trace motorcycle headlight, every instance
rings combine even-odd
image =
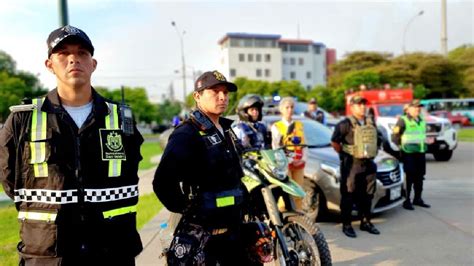
[[[339,166],[331,164],[325,163],[321,163],[321,169],[328,174],[334,177],[336,180],[337,182],[340,178],[340,170]]]
[[[282,181],[286,180],[287,176],[287,168],[285,168],[275,167],[271,169],[273,176],[281,181]]]

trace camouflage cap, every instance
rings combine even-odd
[[[350,100],[350,103],[351,105],[356,104],[366,104],[368,102],[367,99],[359,95],[357,95],[353,96]]]
[[[423,103],[422,105],[419,99],[415,99],[407,105],[409,106],[407,107],[423,107]]]

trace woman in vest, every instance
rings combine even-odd
[[[285,97],[280,101],[279,108],[282,118],[281,120],[274,123],[271,128],[272,138],[272,148],[274,149],[282,147],[282,146],[304,144],[305,142],[303,127],[303,123],[300,121],[295,121],[292,119],[295,103],[294,99],[291,97]],[[304,171],[305,163],[303,155],[303,147],[289,147],[284,150],[288,151],[290,161],[289,168],[289,174],[297,183],[303,186],[304,178]],[[295,198],[295,204],[297,209],[301,209],[302,205],[302,199],[298,198]]]

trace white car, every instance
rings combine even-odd
[[[432,116],[425,111],[422,112],[425,117],[427,133],[427,153],[432,153],[434,157],[437,161],[449,161],[451,158],[454,150],[457,146],[458,139],[457,136],[457,131],[453,128],[452,124],[448,119]],[[403,106],[393,105],[392,104],[390,112],[378,109],[380,115],[387,114],[387,116],[381,116],[377,117],[376,122],[378,129],[384,136],[383,149],[393,155],[399,152],[399,147],[392,142],[391,137],[395,125],[398,119],[399,115],[403,113]]]

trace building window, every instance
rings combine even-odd
[[[318,45],[316,46],[314,46],[314,53],[316,54],[320,54],[321,53],[320,49],[321,51],[321,47]]]
[[[270,69],[265,69],[265,77],[270,77]]]
[[[306,87],[308,91],[311,90],[311,86],[310,85],[306,85],[308,86]]]
[[[262,58],[262,55],[260,54],[256,54],[256,62],[261,62]]]
[[[239,62],[244,62],[245,60],[245,54],[239,54]]]
[[[230,46],[233,47],[240,47],[240,44],[239,39],[237,39],[231,38],[230,41]]]
[[[306,74],[306,78],[309,79],[311,79],[311,72],[308,71]]]
[[[285,64],[287,64],[287,58],[283,58],[283,59],[282,63]]]
[[[296,73],[292,71],[291,73],[290,71],[290,79],[296,79]]]
[[[253,39],[244,39],[244,47],[252,47],[253,45]]]
[[[257,77],[261,77],[262,75],[262,70],[261,69],[257,69],[256,71],[256,75]]]
[[[292,52],[308,52],[309,50],[309,46],[305,44],[291,44],[293,45],[289,45],[289,51]]]
[[[253,62],[253,54],[248,54],[247,59],[248,62]]]
[[[290,58],[290,65],[295,65],[295,58]]]
[[[303,65],[304,63],[304,58],[299,58],[298,61],[299,65]]]
[[[271,60],[271,55],[269,54],[265,54],[265,62],[270,62]]]
[[[236,69],[230,69],[230,75],[231,77],[235,77],[236,75]]]

